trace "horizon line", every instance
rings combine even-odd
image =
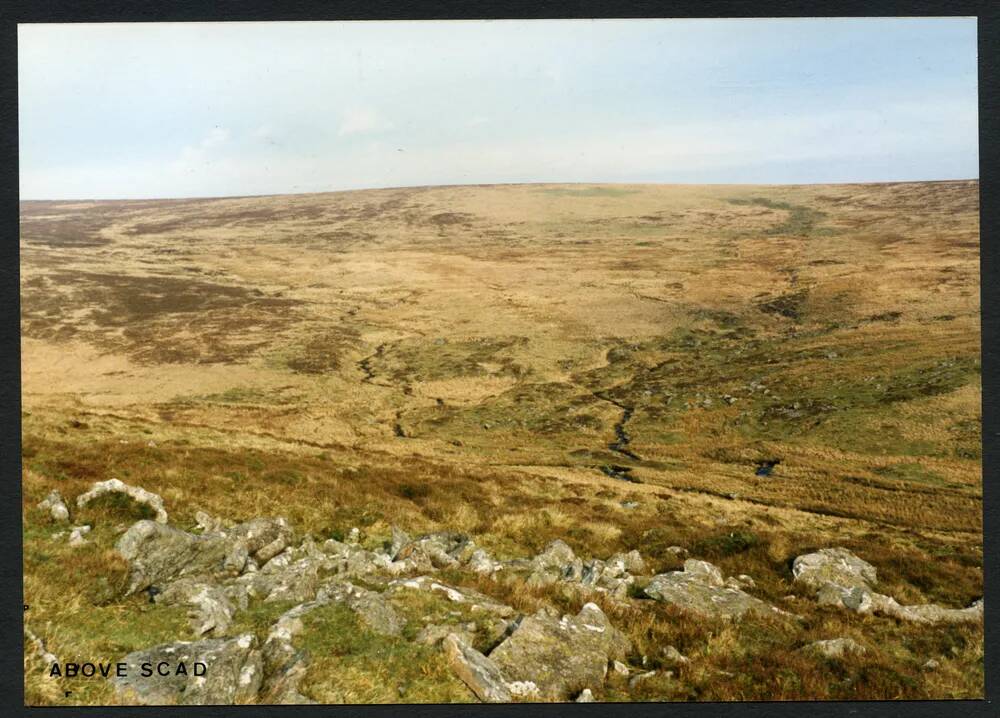
[[[771,182],[630,182],[584,181],[567,182],[557,181],[456,183],[379,186],[295,192],[279,192],[254,194],[170,196],[152,197],[123,197],[19,198],[19,203],[34,202],[132,202],[218,200],[302,196],[328,194],[345,194],[355,192],[385,191],[411,189],[457,188],[466,187],[502,187],[562,185],[639,186],[668,186],[691,187],[705,186],[756,187],[798,187],[937,183],[956,182],[980,182],[980,177],[907,180],[869,180],[859,181],[775,183]]]

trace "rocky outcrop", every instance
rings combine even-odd
[[[645,561],[636,550],[602,559],[581,559],[566,542],[554,541],[535,557],[498,561],[462,533],[440,532],[413,538],[396,527],[381,549],[364,549],[360,532],[352,531],[347,541],[328,540],[318,544],[308,535],[297,542],[286,520],[261,518],[233,525],[199,512],[200,533],[190,533],[153,521],[138,521],[119,538],[116,547],[129,564],[128,593],[148,588],[154,602],[188,607],[193,634],[203,640],[162,645],[128,655],[130,662],[212,663],[211,678],[193,673],[130,678],[118,681],[120,689],[142,704],[247,702],[297,704],[314,702],[301,688],[311,657],[295,640],[304,629],[303,616],[319,608],[337,603],[354,613],[362,629],[400,640],[415,634],[414,642],[441,647],[448,665],[481,701],[590,700],[602,694],[609,667],[631,688],[656,676],[671,678],[674,671],[663,671],[633,670],[623,662],[631,645],[595,603],[586,603],[576,615],[560,615],[549,606],[527,616],[484,592],[439,579],[438,571],[459,569],[494,576],[521,578],[530,585],[558,585],[559,591],[600,592],[608,599],[643,606],[628,597],[637,582],[648,598],[669,603],[703,616],[735,618],[748,614],[791,616],[746,592],[755,586],[750,576],[725,577],[716,565],[688,558],[683,569],[647,578]],[[812,589],[820,602],[926,622],[966,620],[970,614],[982,617],[982,601],[959,611],[931,605],[903,606],[875,591],[877,576],[874,567],[844,549],[827,549],[800,557],[792,564],[795,581]],[[296,605],[272,623],[260,649],[251,636],[228,636],[239,612],[256,602],[293,601]],[[445,611],[410,634],[396,606],[407,591],[420,591],[444,603]],[[861,653],[865,649],[850,639],[838,638],[811,643],[802,649],[831,659]],[[660,648],[660,662],[680,671],[691,662],[671,645]],[[485,654],[473,646],[488,646]]]
[[[88,491],[77,497],[76,502],[78,508],[84,507],[91,501],[101,496],[117,493],[127,496],[137,503],[145,505],[155,512],[155,522],[162,524],[167,524],[168,516],[164,508],[162,498],[158,495],[141,488],[128,485],[115,478],[104,481],[95,483]]]
[[[648,597],[674,605],[701,615],[731,619],[740,617],[748,613],[763,615],[788,615],[783,611],[747,593],[737,586],[726,582],[718,568],[708,562],[689,559],[684,563],[684,570],[654,576],[644,588],[644,592]]]
[[[793,563],[792,571],[795,581],[813,590],[819,604],[840,607],[862,614],[881,614],[901,620],[923,623],[952,623],[981,621],[983,617],[983,603],[982,599],[963,609],[947,608],[932,604],[901,605],[894,598],[877,592],[877,572],[875,567],[843,548],[828,548],[797,557]]]
[[[256,697],[263,678],[262,653],[254,647],[255,641],[251,633],[229,639],[210,639],[194,642],[179,642],[157,646],[128,654],[123,660],[127,665],[126,676],[112,678],[117,689],[126,696],[145,705],[224,705],[249,702]],[[153,666],[152,676],[144,676],[142,669],[143,663]]]

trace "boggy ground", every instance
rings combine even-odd
[[[175,523],[191,527],[198,509],[234,520],[280,515],[316,537],[342,537],[355,525],[375,542],[395,523],[409,531],[464,530],[501,559],[533,554],[557,537],[587,557],[637,549],[656,571],[678,568],[671,544],[756,581],[755,595],[780,606],[792,594],[790,560],[811,549],[844,545],[877,567],[882,588],[901,601],[963,607],[982,594],[978,182],[789,186],[533,185],[418,188],[275,197],[127,202],[24,202],[21,207],[25,622],[61,660],[108,659],[157,643],[191,636],[181,610],[119,596],[113,538],[140,515],[128,506],[102,507],[72,519],[93,526],[90,543],[70,548],[36,504],[53,488],[70,500],[98,480],[115,477],[161,494]],[[650,662],[661,645],[674,645],[693,660],[675,679],[607,689],[606,700],[981,697],[983,630],[976,626],[921,626],[805,604],[794,629],[753,618],[722,626],[664,607],[611,616]],[[306,684],[327,701],[397,701],[406,682],[405,701],[472,699],[437,653],[370,637],[342,617],[320,624],[311,640],[351,671],[314,670]],[[46,681],[38,660],[25,652],[27,702],[45,704],[114,702],[115,696],[102,680]],[[864,657],[811,659],[796,650],[804,641],[850,636],[870,647]],[[579,609],[552,588],[503,597]]]

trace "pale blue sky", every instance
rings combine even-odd
[[[20,190],[22,198],[145,198],[285,193],[409,185],[523,182],[787,183],[978,178],[976,20],[944,19],[863,19],[526,21],[21,25],[19,29]]]

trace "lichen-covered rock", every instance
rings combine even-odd
[[[193,534],[149,520],[138,521],[117,540],[116,549],[129,564],[130,576],[127,592],[132,593],[152,585],[159,585],[186,576],[196,576],[215,579],[230,578],[248,571],[257,571],[257,563],[253,556],[266,558],[280,546],[282,550],[291,533],[286,521],[279,519],[255,519],[223,531],[201,534]],[[271,581],[275,584],[290,583],[292,578],[270,571],[262,582]],[[274,601],[283,593],[273,586],[266,590],[258,586],[255,595],[275,593]],[[287,597],[294,598],[298,593],[289,589]]]
[[[141,488],[128,485],[115,478],[106,481],[98,482],[92,485],[91,489],[77,497],[76,503],[78,508],[82,508],[94,499],[107,494],[116,493],[124,494],[137,503],[146,505],[155,512],[155,522],[166,525],[168,518],[162,498],[158,495]]]
[[[690,559],[684,563],[684,570],[654,576],[644,588],[645,594],[653,599],[669,603],[702,615],[726,618],[737,618],[749,612],[761,615],[787,615],[783,611],[732,586],[727,586],[718,568],[707,562]]]
[[[210,639],[194,642],[183,642],[161,645],[127,654],[122,660],[127,664],[126,676],[112,678],[117,690],[140,703],[147,705],[224,705],[247,702],[255,698],[262,682],[262,661],[260,651],[255,648],[253,634],[246,634],[230,639]],[[143,676],[141,668],[145,662],[155,666],[151,676]],[[205,666],[203,675],[197,675],[197,663]],[[156,670],[162,663],[165,667],[166,676]]]
[[[116,544],[116,549],[129,564],[128,594],[184,576],[195,575],[214,575],[225,572],[224,563],[232,545],[220,534],[198,536],[149,520],[142,520],[133,525],[121,536]]]
[[[817,590],[829,584],[848,589],[856,588],[873,589],[877,584],[877,573],[875,567],[856,556],[846,549],[837,547],[824,549],[797,557],[793,562],[792,571],[795,581]]]
[[[212,516],[202,511],[195,512],[195,519],[198,529],[205,533],[215,533],[222,532],[224,528],[224,523],[221,518]]]
[[[624,658],[630,647],[628,639],[614,627],[596,604],[587,603],[576,616],[564,616],[558,619],[541,613],[523,618],[510,636],[490,652],[489,657],[509,682],[518,681],[534,683],[541,699],[566,700],[587,688],[597,689],[603,684],[609,660]]]
[[[547,585],[560,580],[579,581],[583,572],[583,563],[566,543],[558,539],[549,543],[544,550],[532,559],[530,563],[531,572],[527,580],[530,585]]]
[[[446,658],[453,671],[473,692],[481,701],[490,703],[509,702],[513,700],[513,696],[502,673],[496,663],[473,648],[459,635],[453,633],[444,638],[443,645]]]
[[[322,560],[306,556],[286,565],[269,563],[255,573],[249,574],[241,581],[246,587],[247,595],[251,598],[262,598],[265,602],[286,601],[308,601],[315,597],[320,585],[320,571],[323,566]]]
[[[46,497],[43,501],[38,504],[38,508],[49,512],[49,514],[54,521],[60,522],[69,520],[69,511],[59,491],[54,489]]]

